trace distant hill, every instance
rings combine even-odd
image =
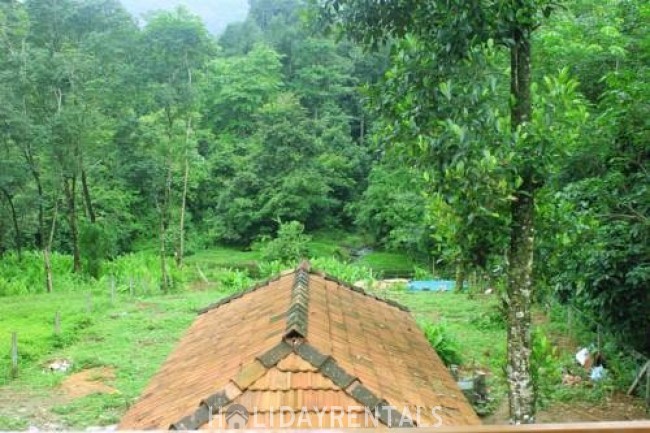
[[[180,5],[184,5],[192,12],[202,17],[209,31],[216,35],[220,34],[225,28],[230,23],[244,20],[248,11],[248,0],[121,0],[128,11],[141,20],[142,14],[154,10],[167,9],[172,9]]]

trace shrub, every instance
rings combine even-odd
[[[254,284],[254,280],[250,278],[245,271],[234,269],[228,269],[220,272],[217,277],[220,286],[219,286],[222,291],[234,293],[249,288]]]
[[[422,329],[427,339],[431,345],[436,351],[444,363],[448,366],[454,364],[458,365],[462,363],[462,358],[458,341],[450,334],[445,324],[440,322],[435,324],[428,321],[422,321],[418,324]]]
[[[537,399],[537,404],[542,406],[551,398],[553,393],[556,388],[562,381],[562,367],[558,357],[557,350],[543,332],[536,328],[532,335],[532,350],[530,363],[533,385]]]
[[[493,306],[486,311],[476,316],[471,319],[471,324],[479,329],[486,330],[505,330],[507,326],[506,314],[502,307],[497,306]]]
[[[21,256],[11,253],[3,256],[0,260],[0,296],[32,294],[45,292],[45,274],[42,251],[23,252]],[[54,292],[66,292],[72,289],[77,289],[86,284],[82,276],[72,273],[72,257],[53,252],[50,258],[54,283]]]
[[[348,283],[353,284],[358,281],[373,281],[374,279],[373,273],[371,269],[360,265],[355,265],[342,262],[334,258],[316,258],[311,260],[312,268],[325,272],[339,279]]]
[[[301,259],[307,257],[309,252],[308,245],[312,238],[304,233],[304,225],[297,221],[292,221],[287,223],[281,223],[276,238],[270,241],[263,247],[262,251],[263,259],[271,261],[277,260],[285,263],[297,262]]]
[[[272,261],[263,261],[258,263],[259,274],[261,278],[270,278],[280,274],[283,271],[287,269],[287,266],[279,260],[274,260]]]

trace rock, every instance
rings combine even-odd
[[[47,365],[47,369],[52,372],[55,372],[64,373],[68,371],[72,368],[72,363],[70,360],[64,359],[60,359],[62,360],[56,360]]]

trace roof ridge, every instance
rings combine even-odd
[[[287,327],[284,336],[285,339],[299,338],[303,339],[307,337],[308,319],[309,289],[310,277],[308,265],[303,262],[295,271],[295,277],[291,292],[290,306],[287,312]]]

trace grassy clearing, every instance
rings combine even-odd
[[[416,267],[422,266],[422,264],[408,256],[401,253],[381,251],[373,251],[359,259],[358,264],[372,269],[379,275],[385,275],[389,277],[396,275],[411,275]]]
[[[220,272],[224,268],[255,270],[263,261],[260,248],[246,249],[224,246],[196,253],[186,258],[186,263],[194,270],[199,269],[209,278]],[[325,231],[311,234],[311,239],[308,244],[309,256],[313,259],[328,259],[333,258],[343,261],[352,261],[351,250],[364,247],[366,243],[362,236],[340,231]],[[377,275],[412,274],[416,268],[424,266],[423,264],[404,253],[378,250],[374,250],[352,264],[362,267],[369,268]]]
[[[168,354],[174,344],[196,316],[196,310],[224,296],[225,292],[213,290],[165,295],[134,297],[120,295],[112,305],[108,296],[95,295],[91,312],[87,312],[87,301],[82,294],[61,294],[25,296],[5,299],[0,308],[1,323],[0,340],[2,353],[8,353],[8,344],[11,330],[19,332],[20,366],[19,378],[5,386],[12,389],[52,390],[67,376],[42,371],[48,361],[61,358],[73,360],[73,372],[92,367],[107,366],[116,369],[115,383],[108,384],[117,390],[116,395],[95,394],[69,402],[64,399],[56,400],[52,409],[67,426],[79,428],[100,424],[106,425],[117,422],[128,405],[141,391],[146,383]],[[54,337],[52,321],[57,309],[62,314],[62,337]],[[19,421],[0,410],[0,429],[7,429]],[[9,363],[4,363],[6,371]]]
[[[199,252],[186,258],[186,264],[203,267],[208,269],[221,268],[232,268],[252,266],[256,265],[261,259],[261,252],[252,250],[244,250],[231,247],[221,247]]]

